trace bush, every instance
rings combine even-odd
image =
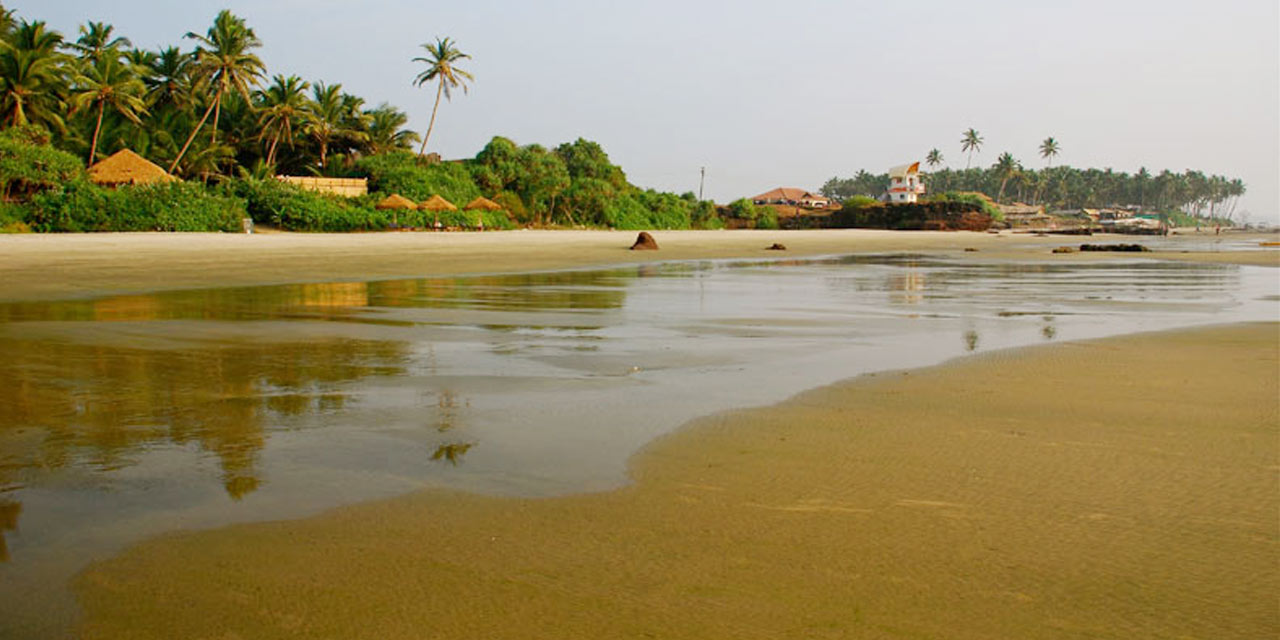
[[[274,225],[286,230],[316,232],[342,232],[385,229],[390,226],[395,215],[403,224],[405,216],[416,216],[421,212],[395,212],[374,209],[375,198],[348,199],[304,190],[298,186],[271,179],[246,179],[233,182],[229,187],[233,193],[245,200],[248,213],[257,223]]]
[[[724,222],[717,214],[715,206],[711,201],[701,201],[695,203],[690,210],[691,226],[698,229],[722,229],[726,226]]]
[[[843,201],[843,208],[849,208],[856,209],[874,206],[878,206],[879,202],[876,198],[863,195],[855,195],[848,198]]]
[[[0,194],[7,198],[12,197],[26,198],[39,191],[58,187],[83,177],[85,168],[78,157],[50,146],[48,132],[37,126],[18,126],[0,131]]]
[[[764,229],[775,230],[779,228],[779,222],[777,214],[774,209],[765,207],[759,214],[755,221],[755,229]]]
[[[32,230],[25,221],[29,214],[29,210],[26,206],[15,203],[4,203],[0,202],[0,233],[12,234],[13,233],[28,233]]]
[[[930,202],[943,203],[959,203],[977,206],[978,210],[997,221],[1002,221],[1004,217],[1002,211],[988,199],[976,193],[958,192],[950,191],[931,197]]]
[[[34,196],[26,220],[35,230],[44,232],[149,231],[182,231],[186,232],[239,231],[242,218],[247,217],[244,202],[238,198],[214,193],[197,183],[175,182],[150,185],[128,186],[112,189],[97,186],[84,180],[75,180],[61,189],[47,191]]]
[[[460,207],[482,195],[467,164],[452,162],[423,163],[411,152],[396,152],[361,158],[357,163],[357,170],[368,176],[370,191],[401,195],[419,202],[438,194]]]

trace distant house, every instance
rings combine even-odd
[[[780,187],[752,197],[751,199],[754,204],[761,205],[770,204],[799,206],[809,208],[827,208],[831,203],[830,199],[799,188]]]
[[[925,187],[919,175],[919,161],[911,164],[897,166],[890,169],[889,174],[891,182],[883,198],[886,202],[899,203],[917,203],[918,196],[925,193]]]

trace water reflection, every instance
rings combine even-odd
[[[449,443],[438,446],[430,460],[437,461],[444,460],[456,466],[461,458],[472,448],[475,446],[475,443]]]
[[[9,531],[16,531],[17,529],[19,516],[21,512],[21,503],[5,501],[0,501],[0,563],[8,562],[10,559],[5,533]]]
[[[341,383],[368,376],[402,374],[406,347],[402,343],[332,339],[301,343],[278,343],[181,350],[154,350],[48,341],[0,339],[6,360],[0,375],[0,484],[14,483],[27,473],[82,466],[101,473],[132,466],[135,456],[156,444],[191,445],[217,458],[221,483],[229,496],[237,500],[257,489],[262,481],[257,459],[266,442],[269,425],[304,414],[334,412],[346,405]]]

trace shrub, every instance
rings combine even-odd
[[[406,213],[413,216],[415,212],[393,212],[374,209],[374,197],[351,199],[308,191],[297,186],[272,179],[246,179],[233,182],[229,188],[238,196],[245,200],[249,215],[258,223],[275,225],[287,230],[317,232],[341,232],[384,229],[390,226],[394,216],[398,216],[403,223]]]
[[[451,162],[423,163],[411,152],[395,152],[361,158],[357,163],[357,170],[368,176],[370,190],[389,194],[396,193],[419,202],[437,194],[461,207],[482,194],[473,178],[470,168],[464,163]]]
[[[39,191],[58,187],[84,176],[84,167],[78,157],[50,146],[48,132],[37,126],[17,126],[0,131],[0,194],[7,198],[17,196],[25,198]]]
[[[1003,212],[987,198],[975,193],[958,192],[950,191],[932,197],[929,201],[940,203],[959,203],[977,206],[978,210],[989,216],[994,220],[1000,221],[1004,219]]]
[[[31,232],[31,227],[25,222],[29,212],[27,207],[23,205],[15,203],[6,203],[0,202],[0,233],[26,233]]]
[[[112,189],[96,186],[84,180],[75,180],[61,189],[47,191],[34,196],[26,220],[36,231],[51,232],[140,231],[183,231],[188,232],[239,231],[241,218],[246,217],[244,202],[237,198],[212,192],[198,183],[175,182],[123,187]]]
[[[755,229],[766,229],[775,230],[779,228],[779,223],[777,214],[774,209],[765,207],[759,214],[755,221]]]

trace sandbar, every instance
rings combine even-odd
[[[304,521],[261,523],[161,537],[86,569],[75,585],[86,613],[80,632],[87,638],[1020,638],[1259,638],[1280,636],[1276,445],[1280,424],[1280,323],[1262,323],[1141,335],[989,353],[922,370],[874,374],[802,394],[776,406],[707,416],[649,445],[632,462],[633,485],[612,492],[537,500],[488,497],[438,490],[338,509]]]

